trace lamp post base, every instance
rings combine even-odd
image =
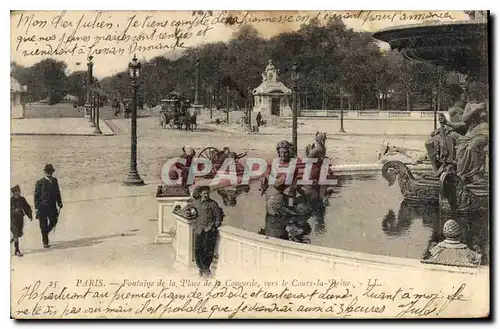
[[[339,131],[341,133],[346,133],[346,131],[342,128],[340,128]]]
[[[100,135],[102,134],[102,132],[99,127],[96,126],[94,130],[93,134]]]
[[[127,176],[123,182],[123,185],[132,186],[136,186],[145,185],[144,181],[142,179],[137,172],[129,172]]]

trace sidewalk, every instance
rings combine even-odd
[[[94,132],[95,128],[91,127],[88,119],[81,117],[79,118],[35,118],[11,119],[11,135],[50,135],[83,136],[97,136]],[[104,120],[99,120],[100,128],[102,132],[102,136],[110,136],[115,134],[113,132]]]
[[[157,229],[157,203],[155,196],[157,184],[152,183],[144,186],[130,187],[117,184],[111,184],[75,190],[62,191],[64,205],[55,231],[49,235],[51,248],[43,249],[37,218],[31,222],[25,217],[24,236],[19,241],[24,257],[11,257],[11,271],[25,273],[45,271],[51,272],[58,271],[72,275],[80,273],[86,276],[86,271],[93,270],[120,273],[126,273],[139,270],[150,272],[164,273],[173,272],[174,250],[170,244],[153,244]],[[33,206],[32,197],[26,196],[28,202]]]

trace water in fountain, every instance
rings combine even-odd
[[[325,231],[321,233],[313,232],[310,237],[313,245],[347,250],[357,252],[416,259],[420,259],[429,246],[429,242],[442,226],[439,220],[439,210],[437,206],[423,206],[413,205],[403,201],[401,193],[397,187],[388,187],[386,181],[380,176],[372,177],[349,177],[341,180],[330,200],[325,217]],[[264,226],[265,216],[265,201],[261,194],[258,184],[251,184],[250,189],[239,196],[236,205],[224,207],[225,214],[224,225],[230,225],[248,231],[257,233]],[[214,194],[214,198],[222,205],[219,195]],[[481,245],[488,245],[485,240]],[[309,220],[313,228],[314,223]]]

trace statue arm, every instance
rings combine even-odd
[[[467,127],[468,126],[464,123],[460,122],[449,122],[449,120],[446,124],[446,125],[455,130],[458,129],[462,129]]]

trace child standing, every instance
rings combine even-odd
[[[21,190],[18,184],[11,188],[11,230],[12,236],[11,243],[14,242],[15,251],[15,255],[19,257],[23,256],[19,248],[19,238],[23,235],[24,217],[26,214],[32,221],[32,211],[31,207],[28,203],[25,198],[21,196]]]

